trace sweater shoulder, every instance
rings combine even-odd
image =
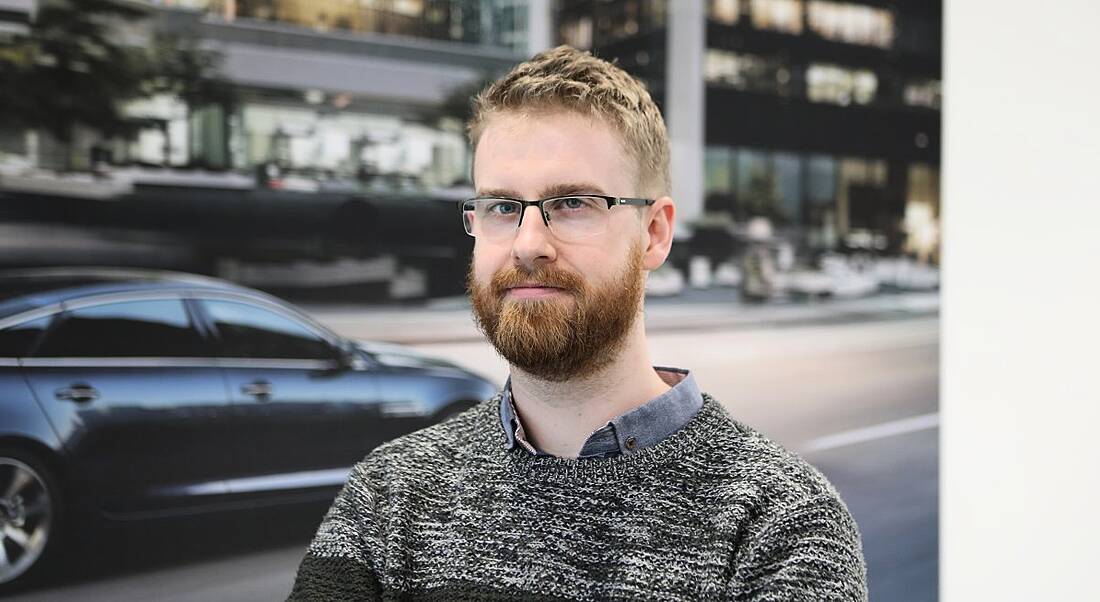
[[[705,402],[701,414],[706,414],[705,420],[712,425],[706,438],[706,443],[695,447],[694,452],[702,455],[698,459],[713,479],[726,484],[733,484],[745,494],[766,497],[770,504],[786,505],[823,495],[837,497],[835,488],[821,472],[801,456],[753,427],[732,416],[729,411],[711,396],[704,394]]]
[[[750,487],[760,495],[766,497],[771,504],[782,506],[793,505],[809,499],[824,497],[840,499],[837,490],[821,471],[796,452],[789,449],[758,430],[730,416],[730,435],[718,441],[716,462],[720,468],[718,472],[734,475],[737,481]]]
[[[474,440],[487,436],[486,429],[496,419],[499,405],[499,396],[478,403],[473,407],[452,416],[438,423],[404,435],[376,447],[359,464],[375,470],[385,467],[390,470],[413,466],[421,469],[446,465],[467,454]]]

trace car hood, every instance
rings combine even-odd
[[[368,353],[376,360],[388,366],[420,368],[444,368],[457,370],[469,374],[469,371],[449,361],[428,355],[410,347],[397,344],[362,340],[355,341],[358,348]]]

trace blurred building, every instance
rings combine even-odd
[[[26,32],[36,6],[35,0],[0,0],[0,36],[14,34],[21,34]]]
[[[673,187],[685,225],[728,217],[741,224],[753,216],[765,216],[804,249],[865,248],[889,252],[932,253],[939,214],[941,63],[941,2],[887,0],[717,0],[678,2],[659,0],[560,0],[556,24],[557,41],[590,50],[619,64],[646,82],[667,117],[673,149]]]
[[[108,135],[79,123],[70,128],[71,140],[63,143],[35,126],[0,127],[0,206],[7,222],[20,222],[3,233],[17,253],[0,252],[0,265],[119,264],[174,268],[222,275],[272,290],[288,287],[338,292],[359,286],[365,298],[456,294],[462,291],[470,240],[462,229],[452,201],[469,191],[470,155],[463,126],[471,94],[552,41],[552,2],[542,0],[114,0],[134,18],[85,11],[79,0],[58,3],[67,26],[85,19],[111,27],[111,43],[134,49],[148,49],[159,68],[210,73],[187,62],[214,60],[219,89],[232,91],[218,96],[164,92],[121,104],[134,129]],[[44,4],[33,0],[0,0],[0,41],[35,35],[36,9]],[[10,236],[16,229],[43,244],[17,244]],[[186,81],[215,84],[204,75]]]
[[[169,127],[148,131],[135,153],[149,162],[165,161],[220,168],[247,169],[270,162],[305,177],[303,186],[319,180],[373,180],[385,187],[411,182],[418,185],[445,186],[468,178],[467,153],[461,123],[448,100],[505,71],[549,38],[550,17],[547,4],[522,0],[377,0],[353,2],[338,0],[164,0],[156,3],[160,28],[194,40],[222,55],[221,71],[238,89],[239,99],[228,115],[218,106],[192,111],[170,98],[142,107],[144,117],[166,120]]]
[[[880,0],[115,0],[145,15],[118,27],[117,41],[134,49],[167,42],[168,56],[216,56],[218,74],[233,92],[231,100],[201,100],[163,93],[125,104],[136,130],[108,136],[77,124],[65,145],[30,127],[0,126],[0,200],[7,220],[60,224],[86,230],[124,225],[176,254],[162,260],[142,251],[114,249],[95,255],[85,245],[57,255],[31,250],[5,260],[16,265],[107,261],[221,273],[259,264],[302,260],[337,262],[347,257],[379,263],[376,280],[398,282],[409,266],[428,274],[429,293],[461,291],[461,267],[471,243],[458,226],[451,201],[469,192],[470,154],[462,126],[474,91],[539,50],[564,42],[613,60],[646,82],[665,114],[672,144],[673,182],[679,220],[672,264],[685,271],[692,255],[708,255],[715,264],[743,252],[750,219],[768,217],[778,239],[796,244],[799,258],[811,260],[825,250],[865,249],[935,260],[939,242],[940,52],[941,9],[939,3]],[[42,21],[36,0],[0,0],[0,41],[18,39]],[[393,211],[403,211],[419,201],[408,232],[395,228]],[[432,204],[443,225],[433,232],[418,221]],[[435,281],[445,272],[459,275],[438,286]],[[359,264],[345,270],[361,275],[370,271]],[[80,11],[80,0],[69,0],[69,10]]]
[[[471,91],[550,43],[550,0],[118,0],[124,4],[146,8],[150,18],[121,32],[121,39],[143,46],[158,34],[176,36],[182,43],[213,52],[221,59],[217,70],[234,88],[237,98],[231,105],[190,106],[181,99],[165,94],[129,104],[127,114],[145,126],[128,139],[103,140],[94,132],[78,129],[67,149],[33,133],[29,149],[22,132],[5,132],[6,163],[24,164],[19,155],[28,155],[31,167],[91,169],[97,150],[115,165],[172,166],[248,172],[261,165],[277,164],[288,182],[307,188],[322,182],[371,182],[383,187],[445,186],[468,178],[468,161],[461,112]],[[33,0],[1,0],[0,31],[25,32],[37,5]]]

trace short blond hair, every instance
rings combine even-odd
[[[590,54],[565,45],[537,54],[480,92],[473,100],[473,114],[466,128],[475,153],[480,137],[493,115],[513,112],[523,114],[546,111],[565,110],[604,120],[620,134],[622,146],[635,162],[637,184],[642,194],[661,196],[670,194],[669,149],[667,130],[660,112],[643,84],[620,68]]]

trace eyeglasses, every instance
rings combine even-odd
[[[628,198],[586,194],[559,196],[533,201],[501,197],[479,197],[463,201],[461,206],[464,228],[470,236],[487,240],[501,240],[513,237],[520,227],[527,206],[537,206],[545,224],[556,237],[563,241],[569,242],[600,234],[607,230],[610,219],[610,209],[617,205],[648,206],[656,202],[652,199]]]

